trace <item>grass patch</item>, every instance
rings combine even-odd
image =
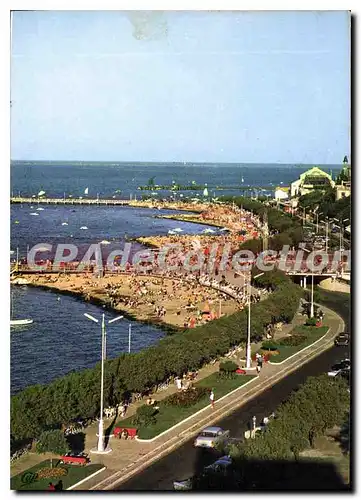
[[[328,326],[317,327],[303,326],[297,326],[291,331],[291,335],[303,335],[308,338],[301,344],[297,346],[287,346],[279,345],[278,348],[279,354],[272,357],[270,361],[275,364],[279,363],[313,343],[325,335],[329,328]]]
[[[157,415],[157,421],[152,425],[138,428],[138,437],[142,439],[150,439],[165,431],[210,404],[208,393],[194,405],[190,407],[168,406],[163,405],[161,400],[159,403],[159,411]],[[255,377],[247,375],[237,375],[233,378],[229,379],[219,378],[218,373],[214,373],[194,384],[195,386],[202,387],[213,388],[215,395],[215,403],[217,406],[217,400],[233,390],[243,385]],[[120,421],[115,425],[122,428],[127,427],[135,427],[132,423],[133,416]]]
[[[61,467],[67,470],[67,474],[58,478],[52,478],[36,479],[36,473],[41,469],[50,467],[50,460],[46,460],[38,464],[15,476],[11,477],[10,482],[10,489],[20,491],[42,491],[47,490],[50,482],[57,485],[61,479],[63,486],[63,490],[64,490],[84,479],[104,467],[102,464],[91,464],[84,466],[61,465]],[[53,459],[53,467],[55,467],[59,459]]]

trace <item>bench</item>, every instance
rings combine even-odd
[[[80,456],[61,456],[60,459],[61,463],[75,465],[82,465],[80,466],[86,465],[89,461],[90,460],[86,457]]]
[[[119,439],[121,439],[124,432],[125,436],[125,439],[130,438],[130,439],[134,439],[137,433],[137,429],[135,428],[124,428],[116,427],[114,430],[114,436]]]

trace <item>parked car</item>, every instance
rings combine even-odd
[[[232,460],[230,456],[226,455],[218,459],[212,464],[204,468],[203,473],[202,471],[201,477],[211,473],[217,474],[226,475],[229,469],[232,464]],[[194,488],[194,484],[196,480],[196,476],[191,477],[184,480],[174,481],[173,486],[174,490],[183,491],[189,491]]]
[[[344,332],[342,333],[338,334],[334,341],[334,344],[337,346],[348,346],[350,341],[349,334]]]
[[[223,442],[229,438],[229,431],[226,431],[219,427],[207,427],[197,437],[194,442],[194,446],[197,447],[214,448],[218,444]]]
[[[182,480],[173,481],[173,489],[179,491],[189,491],[193,489],[195,479],[196,479],[193,475],[192,477]]]
[[[332,366],[330,372],[329,370],[328,375],[334,377],[338,375],[341,371],[350,370],[350,365],[351,367],[350,360],[346,359]]]

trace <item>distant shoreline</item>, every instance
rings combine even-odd
[[[272,167],[297,168],[308,168],[314,166],[337,167],[342,168],[342,164],[326,164],[314,162],[305,164],[297,162],[283,163],[242,162],[201,162],[189,161],[185,162],[165,161],[146,162],[134,161],[110,161],[64,160],[14,160],[10,160],[10,165],[35,165],[39,164],[56,165],[69,165],[78,166],[85,165],[89,166],[106,165],[122,166],[122,165],[157,166],[175,166],[179,167],[196,166],[226,166],[235,167],[239,166],[245,168],[252,168],[252,166]]]

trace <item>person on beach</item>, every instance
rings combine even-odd
[[[210,403],[212,408],[214,408],[214,403],[215,397],[213,389],[212,389],[209,397],[210,399]]]

